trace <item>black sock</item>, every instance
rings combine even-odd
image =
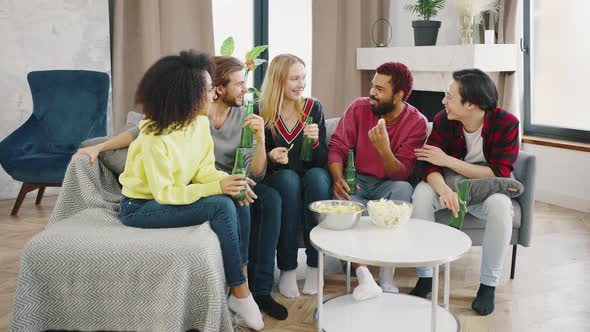
[[[472,304],[472,308],[478,313],[483,316],[488,315],[494,311],[495,287],[489,286],[480,283],[480,287],[474,300]]]
[[[278,320],[285,320],[288,316],[288,312],[286,308],[282,305],[274,300],[270,295],[260,295],[258,296],[254,296],[254,299],[258,306],[260,310],[266,313],[270,316]]]
[[[412,295],[424,298],[426,298],[428,294],[432,291],[432,278],[422,278],[422,277],[418,279],[418,280],[415,287],[411,290],[409,294]]]

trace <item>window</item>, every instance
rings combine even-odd
[[[303,95],[311,96],[312,50],[312,8],[311,0],[273,0],[269,2],[269,25],[268,29],[269,49],[269,59],[272,60],[277,54],[289,53],[293,54],[301,58],[306,63],[306,88]]]
[[[590,33],[590,26],[577,24],[586,20],[585,14],[590,10],[590,2],[568,0],[564,1],[538,0],[534,1],[526,0],[524,4],[524,35],[525,61],[525,134],[586,142],[590,142],[590,111],[585,97],[587,93],[587,79],[590,75],[590,45],[587,41],[587,37]]]
[[[216,0],[212,1],[214,33],[215,54],[218,55],[222,43],[228,37],[233,37],[235,42],[235,48],[233,56],[243,61],[245,60],[245,54],[254,46],[254,9],[253,0],[242,0],[238,1],[232,0]],[[249,77],[249,86],[252,86],[252,76]]]
[[[283,53],[292,53],[303,59],[306,64],[307,73],[305,95],[311,96],[312,46],[312,0],[301,0],[297,1],[289,0],[243,0],[239,1],[231,0],[214,0],[213,5],[213,14],[215,49],[217,54],[224,39],[233,35],[235,42],[235,50],[233,55],[241,60],[245,60],[245,54],[255,45],[270,45],[268,50],[259,57],[271,61],[276,55]],[[260,88],[267,66],[263,65],[256,69],[255,75],[250,75],[249,84]]]

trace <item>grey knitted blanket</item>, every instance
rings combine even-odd
[[[68,167],[57,203],[45,230],[33,237],[23,250],[10,330],[19,332],[51,330],[112,331],[185,331],[191,329],[202,331],[233,331],[231,316],[227,306],[225,280],[218,239],[207,223],[200,226],[165,229],[141,229],[124,226],[117,218],[121,189],[115,176],[99,160],[90,168],[87,156],[75,157]]]

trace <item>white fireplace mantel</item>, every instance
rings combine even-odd
[[[425,46],[415,47],[361,48],[357,48],[357,70],[374,70],[383,63],[392,61],[404,63],[412,71],[414,78],[414,89],[425,91],[445,91],[452,78],[453,71],[469,68],[478,68],[488,73],[496,83],[501,72],[514,72],[517,68],[518,49],[516,44],[476,44],[470,45]]]

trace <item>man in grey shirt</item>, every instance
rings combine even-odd
[[[279,320],[285,320],[288,315],[287,309],[272,298],[271,294],[274,278],[275,253],[279,236],[281,224],[281,197],[276,190],[260,182],[265,174],[267,162],[265,146],[264,123],[263,119],[255,114],[245,116],[245,109],[242,107],[244,96],[247,91],[244,74],[244,65],[236,58],[225,56],[213,57],[216,68],[213,83],[216,88],[217,97],[209,111],[211,133],[214,141],[214,152],[216,160],[216,168],[231,173],[235,159],[235,153],[240,144],[242,127],[249,126],[253,129],[255,137],[254,147],[244,149],[246,166],[248,170],[248,176],[258,183],[253,190],[258,199],[248,201],[252,204],[251,233],[250,240],[248,272],[249,285],[255,300],[259,306],[260,310]]]

